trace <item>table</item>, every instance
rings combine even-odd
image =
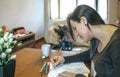
[[[17,51],[21,49],[26,47],[30,47],[34,46],[35,42],[35,33],[28,33],[24,34],[18,34],[14,35],[16,38],[17,43],[13,49],[13,51]]]
[[[47,61],[51,61],[48,59],[50,58],[42,59],[42,54],[41,49],[29,48],[25,48],[23,49],[22,49],[14,53],[15,54],[17,55],[16,60],[16,66],[15,77],[40,77],[40,72],[39,72],[42,67],[43,63]],[[53,56],[57,54],[52,52],[50,55]],[[43,77],[48,77],[45,75],[43,75]]]

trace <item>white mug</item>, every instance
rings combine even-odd
[[[50,49],[51,45],[49,44],[43,44],[41,47],[42,53],[44,57],[49,57],[50,51]]]

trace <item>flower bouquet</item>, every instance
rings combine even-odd
[[[8,62],[15,59],[16,55],[10,55],[11,51],[12,53],[12,48],[14,47],[17,42],[14,38],[13,33],[7,32],[2,29],[0,29],[0,66],[4,65],[8,63],[10,63]]]

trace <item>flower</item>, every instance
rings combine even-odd
[[[17,42],[14,38],[13,35],[13,33],[7,32],[3,31],[5,30],[0,29],[0,66],[6,64],[10,61],[16,58],[16,55],[10,55],[11,51],[12,53],[12,48],[14,47]]]

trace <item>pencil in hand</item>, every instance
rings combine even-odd
[[[62,46],[58,51],[56,61],[58,61],[58,59],[62,52]]]
[[[59,55],[60,56],[62,52],[62,48],[60,48],[57,52],[56,56],[52,58],[51,57],[51,62],[54,68],[59,64],[59,57],[60,59]]]

